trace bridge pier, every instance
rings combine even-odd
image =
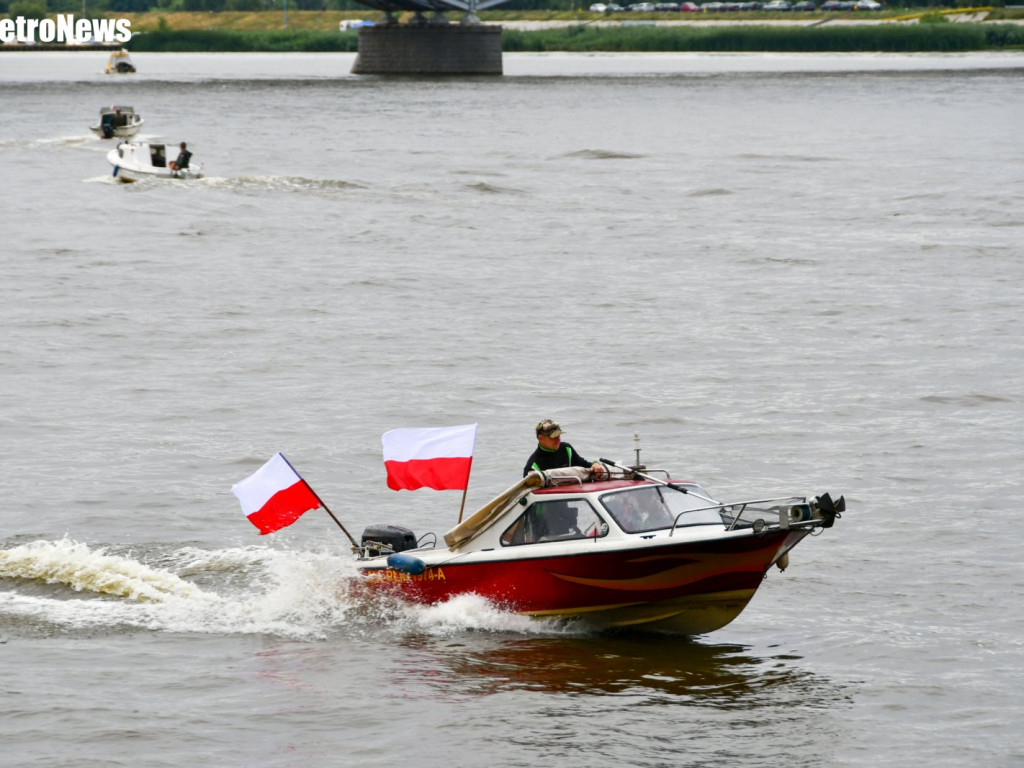
[[[358,53],[351,71],[355,74],[431,75],[502,74],[501,26],[473,24],[451,24],[439,22],[435,18],[411,25],[392,24],[362,27],[358,31]]]

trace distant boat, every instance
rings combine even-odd
[[[99,123],[90,127],[92,131],[102,138],[129,138],[137,134],[144,122],[143,118],[135,112],[131,106],[115,106],[101,108]]]
[[[154,143],[126,141],[121,143],[107,154],[107,159],[114,167],[113,176],[120,181],[131,182],[146,178],[198,179],[204,175],[203,164],[190,160],[188,167],[177,170],[171,168],[167,153],[169,147],[172,153],[176,151],[177,144]]]
[[[116,73],[121,74],[135,73],[137,71],[127,50],[123,49],[110,54],[105,70],[106,74]]]

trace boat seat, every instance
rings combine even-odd
[[[565,538],[579,535],[577,528],[577,511],[568,502],[560,501],[538,503],[535,511],[536,519],[534,531],[538,541]]]

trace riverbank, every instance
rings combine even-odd
[[[501,24],[504,28],[528,31],[575,25],[620,27],[637,25],[704,26],[765,24],[810,25],[843,23],[870,24],[896,19],[909,19],[924,9],[894,9],[876,12],[864,11],[794,13],[768,12],[764,11],[685,14],[675,13],[641,13],[633,12],[608,15],[583,11],[482,11],[477,14],[484,23]],[[129,19],[134,34],[147,33],[163,30],[216,30],[246,32],[283,30],[337,32],[341,21],[360,19],[383,23],[385,14],[367,8],[359,11],[288,11],[287,16],[281,10],[252,12],[151,12],[118,14],[119,18]],[[989,9],[980,16],[963,17],[961,11],[949,12],[947,19],[980,22],[1024,21],[1024,9]],[[407,22],[412,14],[398,14],[399,21]],[[451,21],[457,20],[452,13]]]
[[[505,52],[893,52],[898,53],[1024,50],[1024,11],[1002,10],[996,12],[911,15],[897,11],[848,13],[762,14],[685,14],[639,14],[621,18],[585,13],[534,12],[530,13],[482,12],[483,22],[503,25],[502,47]],[[278,12],[174,13],[126,13],[134,36],[124,47],[134,52],[357,52],[359,35],[356,30],[339,31],[339,22],[359,18],[383,23],[381,13],[298,11],[288,13],[288,28],[283,28],[284,15]]]
[[[772,25],[600,26],[574,25],[534,30],[504,29],[501,46],[505,52],[632,52],[670,52],[693,51],[738,52],[952,52],[995,50],[1024,50],[1024,25],[974,23],[970,24],[893,24],[794,26]],[[151,33],[137,35],[125,46],[134,52],[355,52],[358,48],[358,32],[322,32],[310,30],[241,31],[217,29],[177,31],[165,28]]]

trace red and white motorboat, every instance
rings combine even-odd
[[[410,530],[394,525],[370,525],[362,535],[358,566],[369,586],[394,592],[411,601],[433,605],[460,594],[475,593],[508,610],[535,617],[572,618],[597,627],[632,627],[692,635],[708,633],[727,625],[741,613],[773,564],[785,569],[789,551],[812,532],[832,526],[846,506],[843,496],[833,502],[829,494],[731,502],[716,501],[696,483],[671,481],[663,471],[627,467],[602,459],[607,471],[603,479],[592,482],[589,469],[570,468],[531,473],[444,535],[444,546],[437,546],[436,535],[427,534],[418,540]]]

